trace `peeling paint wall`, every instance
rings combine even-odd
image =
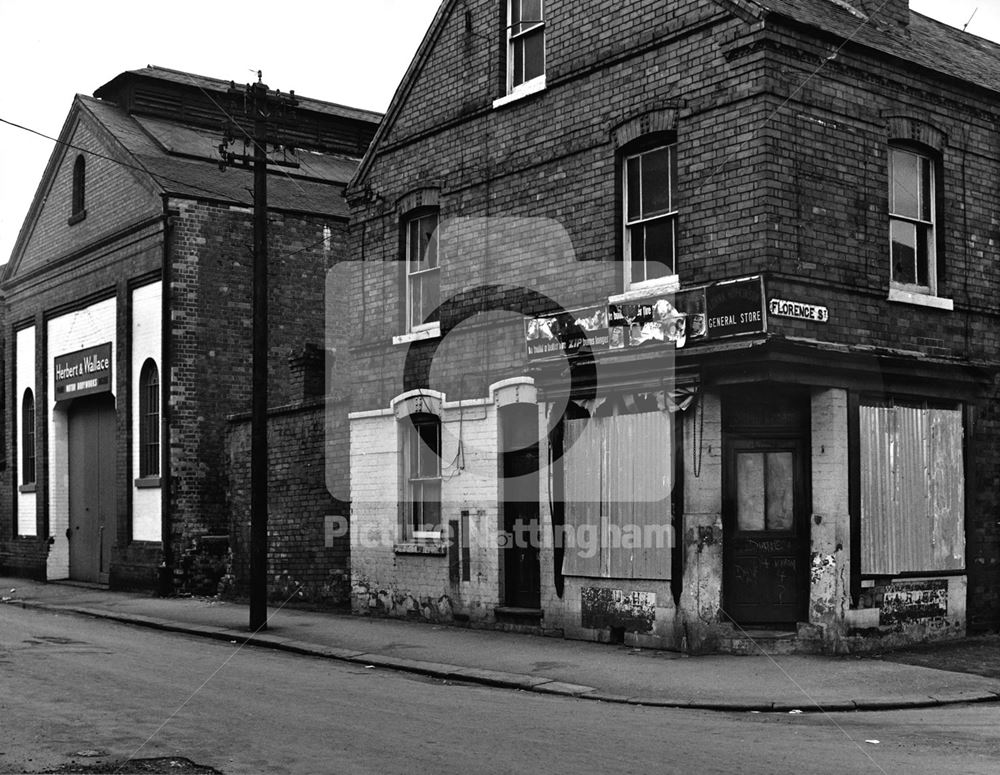
[[[846,612],[844,648],[859,651],[900,646],[914,642],[963,637],[966,633],[967,577],[961,576],[895,579],[864,583],[859,600],[859,608]]]
[[[716,650],[719,644],[723,557],[722,535],[722,473],[723,469],[721,403],[717,392],[702,391],[697,405],[684,414],[684,508],[682,537],[684,558],[683,579],[680,607],[681,648],[697,653]]]
[[[842,389],[818,389],[813,391],[811,399],[811,466],[812,511],[810,521],[810,567],[809,622],[820,627],[825,637],[836,639],[842,627],[843,618],[850,602],[850,543],[848,413],[847,392]]]
[[[620,637],[623,643],[637,647],[658,648],[681,648],[675,624],[677,616],[669,581],[655,581],[628,579],[606,579],[567,577],[564,596],[565,612],[565,635],[570,637],[601,642],[611,642]]]

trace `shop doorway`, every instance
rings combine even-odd
[[[728,421],[724,439],[723,501],[723,607],[727,618],[743,626],[789,628],[806,618],[808,601],[809,493],[808,426],[809,408],[804,396],[779,392],[766,399],[734,399],[727,413],[724,408],[724,421]]]
[[[539,547],[541,539],[539,525],[539,442],[537,405],[518,403],[500,409],[500,482],[504,537],[502,553],[503,575],[503,603],[505,607],[536,609],[540,607],[540,576]]]
[[[75,400],[68,410],[69,457],[68,461],[69,483],[69,577],[77,581],[107,583],[111,552],[116,530],[116,417],[114,397],[109,393]]]

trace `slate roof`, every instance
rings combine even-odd
[[[247,206],[251,205],[252,171],[239,167],[230,167],[223,171],[218,168],[220,132],[176,123],[163,119],[129,115],[113,103],[78,95],[80,106],[110,132],[141,168],[149,174],[164,193],[225,201]],[[357,166],[359,159],[337,154],[322,154],[301,151],[289,159],[301,163],[298,169],[277,167],[269,169],[268,196],[270,208],[328,214],[346,218],[349,213],[341,188],[350,178]]]
[[[761,9],[833,34],[837,36],[929,69],[991,90],[1000,91],[1000,44],[976,36],[910,10],[909,25],[903,28],[878,24],[864,16],[860,4],[835,0],[749,0]],[[857,9],[862,15],[853,14],[844,5]]]
[[[103,89],[111,90],[118,80],[131,76],[148,77],[187,86],[193,86],[209,92],[227,91],[232,82],[152,65],[147,67],[123,72],[99,90],[97,97]],[[324,114],[329,116],[377,123],[383,114],[305,97],[295,94],[302,109]]]

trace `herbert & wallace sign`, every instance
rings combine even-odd
[[[57,401],[111,391],[111,368],[112,346],[110,342],[87,348],[68,354],[56,356],[54,360],[55,401]]]

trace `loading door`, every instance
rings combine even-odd
[[[108,578],[111,548],[116,527],[115,469],[116,440],[116,419],[114,398],[109,394],[74,400],[68,413],[69,451],[69,511],[70,579],[106,584]]]

